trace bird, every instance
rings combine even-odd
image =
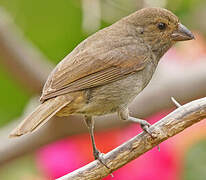
[[[151,135],[150,128],[150,124],[145,120],[130,116],[128,106],[133,100],[147,85],[150,81],[162,56],[178,41],[193,40],[194,36],[191,31],[182,24],[177,16],[170,11],[163,8],[152,7],[141,9],[123,18],[111,25],[95,33],[84,40],[65,57],[53,70],[50,74],[44,86],[40,100],[41,104],[30,114],[10,133],[10,137],[17,137],[31,132],[45,124],[51,117],[56,116],[83,115],[91,138],[94,158],[105,164],[103,154],[96,147],[94,135],[94,117],[113,113],[117,113],[120,119],[139,123],[144,131]]]

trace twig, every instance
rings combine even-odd
[[[177,101],[174,97],[171,97],[172,102],[176,105],[177,108],[181,107],[181,104],[178,102]]]
[[[201,99],[193,101],[180,107],[156,123],[151,127],[151,131],[156,135],[156,138],[154,139],[144,132],[136,136],[105,155],[105,161],[110,170],[109,170],[103,165],[96,160],[87,165],[68,174],[58,179],[59,180],[97,180],[107,176],[112,172],[118,169],[151,149],[167,139],[179,133],[188,127],[198,122],[206,117],[206,97]]]

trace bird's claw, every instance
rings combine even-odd
[[[103,164],[107,169],[111,169],[106,165],[105,160],[103,156],[104,156],[104,154],[100,152],[100,151],[96,149],[93,154],[94,154],[95,160],[99,160],[99,162]]]
[[[155,135],[154,137],[154,133],[153,135],[149,127],[151,126],[151,124],[144,120],[142,120],[140,124],[142,129],[152,137],[150,138],[154,138],[153,139],[157,137]],[[157,145],[158,151],[160,151],[160,147],[161,146]]]
[[[142,120],[140,124],[142,129],[147,133],[154,139],[155,137],[152,133],[150,129],[148,128],[152,125],[151,124],[144,120]]]
[[[93,154],[94,154],[95,160],[100,160],[98,161],[106,167],[106,168],[110,170],[110,168],[106,165],[105,160],[103,156],[104,156],[104,154],[100,152],[100,151],[96,149]],[[112,174],[110,174],[113,179],[114,175],[111,173]]]

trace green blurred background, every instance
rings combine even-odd
[[[80,42],[90,34],[84,31],[82,27],[82,2],[79,0],[61,0],[57,1],[51,0],[0,0],[0,5],[7,10],[26,38],[39,48],[39,50],[55,64],[57,63],[66,55]],[[32,94],[23,88],[4,68],[0,62],[0,80],[1,84],[0,93],[0,127],[20,116],[25,106],[28,102],[32,95]],[[198,17],[206,11],[206,0],[169,0],[167,1],[159,1],[160,4],[164,4],[166,8],[170,9],[179,16],[183,24],[187,24],[188,27],[194,29],[199,29],[204,34],[206,34],[206,28],[205,26]],[[206,141],[202,141],[189,150],[185,163],[184,179],[192,180],[195,179],[206,179],[206,150]],[[15,179],[15,180],[19,179],[18,174],[34,174],[38,173],[34,164],[32,155],[27,156],[20,159],[5,166],[0,169],[0,179],[5,180]],[[101,28],[112,23],[114,19],[109,20],[102,18],[100,26]],[[118,13],[117,19],[123,15],[129,14],[133,10],[132,8]],[[113,1],[123,7],[126,1]],[[196,167],[201,165],[202,169],[196,168]],[[153,2],[147,1],[147,5]],[[203,176],[197,176],[200,172]],[[197,155],[198,153],[198,158],[193,158]],[[158,0],[154,2],[158,4]]]

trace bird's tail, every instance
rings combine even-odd
[[[52,99],[50,99],[41,104],[29,115],[19,124],[17,128],[16,128],[10,133],[9,137],[17,137],[33,131],[38,127],[40,127],[44,124],[53,116],[64,107],[72,101],[72,99],[67,98],[64,96],[60,96]]]

